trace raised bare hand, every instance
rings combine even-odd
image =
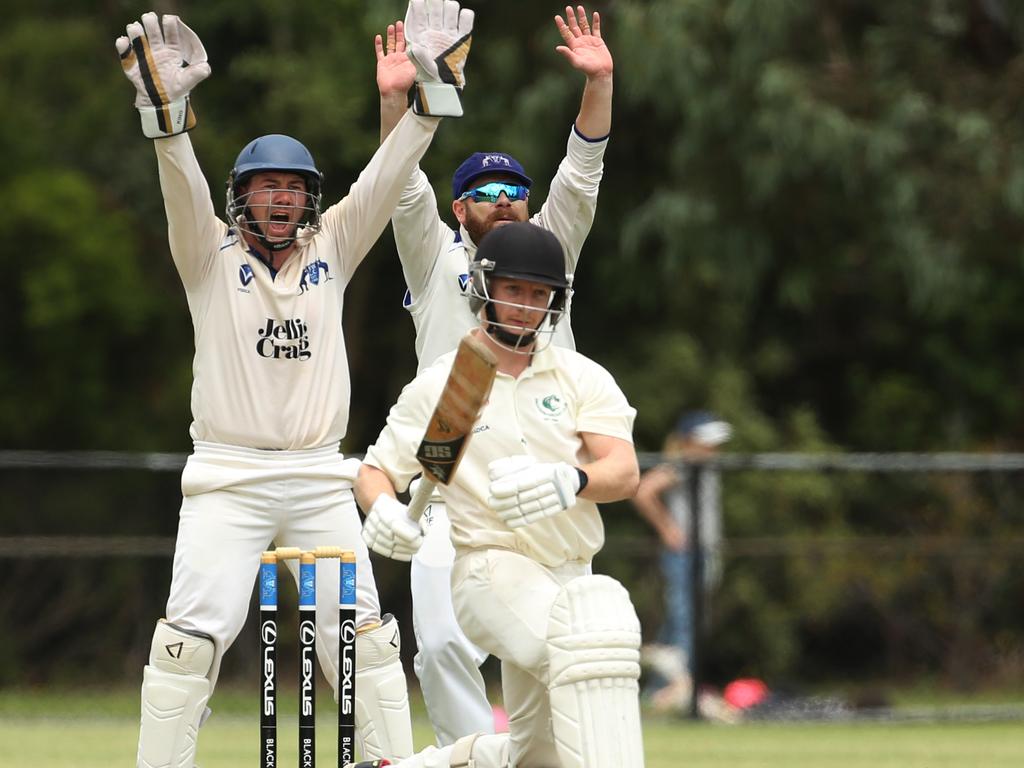
[[[375,38],[375,48],[377,61],[376,78],[379,91],[382,97],[397,94],[405,95],[413,85],[416,77],[416,68],[407,55],[403,20],[387,26],[386,39],[378,34]]]
[[[566,44],[557,46],[556,50],[566,57],[572,66],[581,71],[589,78],[611,77],[613,69],[613,61],[610,53],[601,36],[600,16],[598,12],[594,11],[592,24],[588,21],[585,6],[579,5],[574,12],[571,6],[565,7],[565,20],[559,14],[554,17],[556,26]]]

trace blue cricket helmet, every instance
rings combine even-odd
[[[246,214],[246,196],[238,194],[240,187],[252,175],[260,172],[281,171],[299,174],[304,178],[310,203],[303,221],[304,226],[319,228],[323,175],[318,169],[310,152],[301,142],[289,136],[280,134],[270,134],[253,139],[241,150],[229,175],[226,186],[226,213],[231,224],[236,224],[239,218]]]
[[[237,182],[254,173],[273,170],[295,172],[311,178],[316,182],[322,182],[322,175],[316,166],[311,154],[303,144],[290,136],[278,134],[271,134],[254,139],[242,149],[236,160],[231,176]]]

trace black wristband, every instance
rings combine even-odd
[[[589,482],[589,478],[586,472],[577,466],[576,468],[579,478],[579,487],[576,492],[578,494],[583,491]]]

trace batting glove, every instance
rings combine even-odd
[[[388,494],[383,493],[377,497],[366,516],[362,530],[362,537],[367,546],[374,552],[392,559],[407,562],[416,554],[423,542],[423,536],[419,524],[408,517],[407,506]]]
[[[565,463],[538,463],[533,457],[517,455],[494,460],[488,465],[490,481],[488,504],[510,528],[517,528],[564,511],[576,503],[576,494],[580,486],[580,477],[575,467]]]
[[[456,0],[410,0],[404,24],[408,55],[417,68],[417,80],[413,88],[413,111],[419,115],[462,117],[461,91],[465,84],[464,68],[471,44],[474,11],[461,7]]]
[[[164,14],[162,26],[156,13],[149,12],[142,15],[141,22],[132,22],[126,26],[127,35],[119,37],[115,42],[125,74],[137,89],[135,104],[140,113],[144,136],[158,138],[179,134],[194,127],[197,121],[190,105],[189,92],[211,73],[205,50],[197,35],[175,15]]]

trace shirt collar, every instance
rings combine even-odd
[[[458,235],[458,239],[462,242],[470,261],[472,261],[478,247],[463,225],[460,224]]]
[[[532,355],[530,366],[524,372],[524,374],[535,375],[546,371],[555,369],[557,365],[556,355],[550,343],[548,343],[546,347]]]

